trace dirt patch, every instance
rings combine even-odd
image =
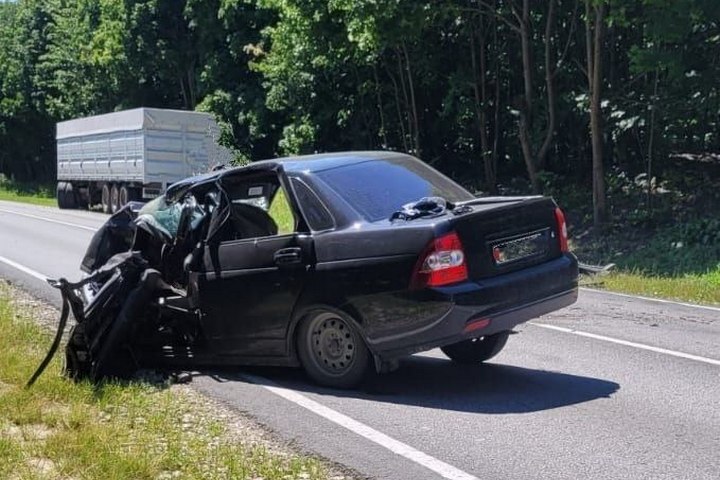
[[[13,424],[0,424],[0,437],[8,439],[13,441],[20,442],[24,441],[24,436],[21,427]]]
[[[26,463],[32,472],[36,473],[38,476],[47,478],[51,477],[55,477],[57,472],[57,468],[54,462],[50,459],[37,457],[34,457],[27,460]]]
[[[44,424],[29,424],[23,426],[22,429],[23,435],[26,441],[43,441],[55,433],[53,429]]]
[[[0,279],[0,289],[9,292],[12,304],[15,308],[15,312],[27,312],[32,316],[29,319],[45,327],[56,329],[59,318],[59,311],[55,308],[37,299],[19,288],[15,287],[12,283],[5,280]]]
[[[13,387],[10,385],[1,381],[0,382],[0,395],[1,395],[10,391]]]

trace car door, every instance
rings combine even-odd
[[[203,314],[202,321],[203,331],[209,346],[216,354],[247,356],[285,356],[287,352],[286,334],[294,306],[308,278],[314,262],[312,238],[310,234],[296,231],[286,233],[282,232],[276,235],[235,240],[228,240],[206,246],[199,276],[198,293],[199,306]]]

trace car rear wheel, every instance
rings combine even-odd
[[[298,353],[302,364],[307,374],[319,384],[337,388],[352,388],[356,386],[363,380],[371,365],[371,356],[361,336],[354,326],[353,322],[345,313],[324,308],[313,311],[304,318],[300,325],[297,340]]]
[[[510,331],[504,331],[492,335],[466,340],[440,348],[444,354],[457,363],[466,364],[475,364],[488,360],[498,354],[504,347],[510,335]]]

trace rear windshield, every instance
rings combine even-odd
[[[318,177],[346,201],[367,220],[372,222],[388,218],[405,204],[414,202],[424,197],[433,196],[441,197],[450,202],[464,201],[474,199],[473,195],[445,176],[418,160],[411,157],[396,157],[391,159],[379,159],[335,167],[315,172]]]

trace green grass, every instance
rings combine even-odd
[[[284,190],[279,189],[273,199],[268,212],[278,226],[278,235],[286,234],[294,232],[296,227],[296,223],[289,203]]]
[[[720,304],[720,267],[704,274],[686,274],[681,276],[667,277],[628,272],[619,272],[603,277],[601,286],[605,289],[624,293],[683,301],[702,304]]]
[[[617,265],[612,274],[601,278],[601,288],[625,293],[678,300],[696,303],[720,304],[720,218],[708,215],[699,219],[681,221],[653,229],[619,227],[607,230],[591,239],[584,238],[573,242],[577,256],[588,263],[603,264],[612,262]]]
[[[22,387],[36,367],[50,342],[50,334],[30,320],[34,312],[17,310],[9,301],[9,286],[0,283],[0,430],[0,478],[36,479],[55,478],[92,479],[134,479],[193,478],[214,479],[238,478],[289,479],[319,479],[327,476],[321,463],[313,459],[270,452],[263,447],[240,444],[235,434],[213,416],[212,410],[185,387],[164,388],[142,383],[117,384],[111,383],[96,387],[88,383],[73,383],[60,376],[60,362],[57,358],[36,384],[28,390]]]
[[[53,186],[13,182],[0,174],[0,200],[19,202],[45,206],[56,206],[57,202]]]

